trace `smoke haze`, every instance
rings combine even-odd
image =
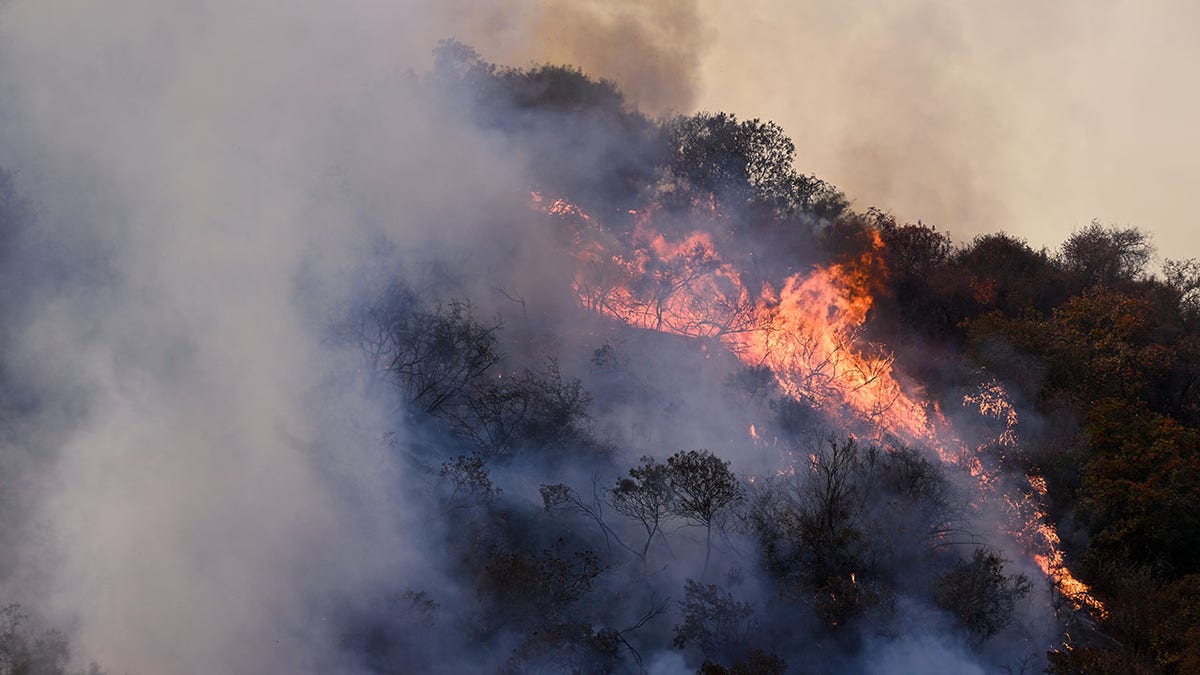
[[[649,3],[636,0],[506,0],[489,4],[462,0],[454,3],[456,23],[463,27],[455,34],[479,49],[487,58],[502,63],[522,66],[537,63],[571,64],[588,73],[615,81],[632,104],[651,115],[689,112],[694,103],[700,67],[711,32],[700,13],[696,0],[661,0]]]
[[[1196,5],[1185,2],[950,3],[931,1],[817,3],[761,2],[748,6],[705,0],[700,10],[715,38],[702,67],[700,105],[778,121],[796,141],[799,167],[834,182],[855,198],[855,207],[879,206],[908,221],[924,220],[964,241],[977,234],[1001,229],[1029,239],[1035,247],[1053,246],[1093,219],[1150,230],[1167,258],[1200,256],[1186,196],[1200,175],[1196,152],[1200,138],[1192,121],[1200,111],[1200,99],[1187,83],[1198,55],[1191,34],[1198,18]]]
[[[420,564],[404,533],[410,527],[397,469],[382,443],[377,408],[338,378],[355,356],[330,346],[310,316],[323,316],[356,285],[350,269],[370,253],[370,238],[383,231],[398,247],[430,246],[428,217],[472,223],[502,174],[481,143],[416,97],[402,69],[429,56],[435,13],[416,3],[354,2],[321,9],[276,2],[165,3],[135,0],[100,4],[40,1],[7,3],[0,18],[0,70],[7,89],[1,112],[4,162],[19,167],[18,186],[36,207],[37,228],[24,243],[46,266],[25,278],[29,322],[13,333],[13,361],[47,398],[76,402],[68,410],[46,409],[39,432],[22,439],[23,452],[55,460],[34,490],[37,528],[9,596],[27,600],[39,594],[60,625],[78,626],[75,649],[119,672],[330,672],[333,639],[324,615],[326,599],[370,589]],[[450,197],[459,190],[480,196],[465,207]]]

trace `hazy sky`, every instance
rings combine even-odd
[[[796,141],[799,168],[831,181],[845,191],[857,207],[881,206],[905,221],[923,220],[963,241],[978,233],[1001,229],[1027,238],[1032,245],[1056,247],[1073,230],[1096,220],[1150,231],[1163,258],[1200,257],[1200,237],[1191,200],[1200,181],[1200,40],[1200,3],[1169,0],[1138,2],[1114,0],[1017,1],[854,0],[826,2],[698,0],[707,47],[700,60],[696,107],[776,120]]]

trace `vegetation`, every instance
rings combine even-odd
[[[546,193],[570,195],[583,209],[612,216],[603,236],[627,237],[635,226],[620,215],[661,208],[666,235],[699,228],[723,246],[749,288],[774,283],[815,263],[832,266],[873,251],[869,282],[874,301],[862,334],[892,347],[895,366],[923,384],[933,413],[958,408],[965,392],[985,379],[1003,382],[1027,421],[1015,449],[979,431],[982,458],[1015,479],[1044,478],[1046,496],[1018,493],[1047,507],[1041,517],[1064,532],[1064,560],[1109,610],[1088,615],[1037,579],[1013,571],[1020,537],[1004,538],[966,501],[965,474],[943,464],[933,448],[879,434],[866,420],[829,429],[837,418],[801,396],[787,397],[762,364],[742,365],[720,397],[730,412],[756,416],[784,467],[754,465],[742,425],[708,447],[664,447],[614,414],[597,430],[598,411],[650,400],[663,425],[676,422],[678,401],[654,399],[643,373],[632,372],[611,335],[582,339],[592,368],[568,366],[579,344],[554,344],[535,356],[506,348],[507,324],[449,288],[420,292],[400,278],[355,307],[336,328],[339,341],[362,355],[361,378],[415,440],[396,454],[411,472],[427,479],[427,544],[448,562],[427,588],[394,588],[376,604],[345,609],[342,644],[368,672],[435,665],[447,644],[480,651],[479,661],[501,672],[644,673],[649,654],[672,650],[701,673],[782,673],[826,647],[851,663],[867,637],[907,631],[913,605],[942,619],[981,656],[998,636],[1021,636],[1020,610],[1053,612],[1067,645],[1033,643],[1053,673],[1196,672],[1200,665],[1200,264],[1168,260],[1156,274],[1150,237],[1138,229],[1092,223],[1051,252],[1001,232],[957,244],[943,231],[874,210],[858,213],[833,186],[795,170],[796,146],[776,124],[712,112],[651,121],[630,108],[616,88],[568,67],[496,68],[459,43],[446,42],[424,87],[437,96],[464,96],[472,121],[518,147],[544,152],[533,178]],[[53,631],[31,633],[20,607],[0,610],[0,673],[62,672],[69,660],[66,639]],[[646,254],[650,280],[639,289],[662,329],[670,290],[721,268],[698,248],[684,271]],[[7,176],[0,175],[0,211],[5,219],[33,217],[16,210]],[[715,335],[736,334],[752,314],[740,304]],[[644,332],[616,325],[611,334],[646,344]],[[522,334],[562,330],[527,318]]]

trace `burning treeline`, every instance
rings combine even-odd
[[[1079,609],[1087,608],[1104,616],[1103,606],[1064,564],[1060,538],[1044,512],[1045,481],[1032,475],[1024,483],[1025,493],[986,467],[980,457],[988,450],[986,444],[972,450],[964,446],[931,401],[917,401],[904,392],[893,370],[893,356],[864,339],[861,328],[872,305],[871,280],[887,274],[879,254],[884,245],[877,230],[868,230],[869,246],[853,258],[787,277],[777,292],[768,281],[756,295],[743,286],[741,273],[722,258],[709,233],[697,229],[672,241],[652,228],[658,204],[628,214],[634,223],[627,242],[618,242],[584,210],[562,199],[548,201],[534,192],[532,207],[563,220],[570,233],[579,269],[574,285],[582,307],[615,318],[630,326],[698,338],[716,338],[749,367],[768,369],[784,396],[812,404],[846,427],[863,428],[873,441],[923,444],[944,462],[960,466],[979,482],[978,499],[1000,499],[1010,507],[1013,532],[1057,589]],[[978,394],[965,396],[964,405],[977,404],[979,414],[1002,419],[1003,429],[991,442],[1005,449],[1016,445],[1017,414],[999,383],[992,381],[981,384]],[[711,197],[703,203],[704,219],[727,228]]]

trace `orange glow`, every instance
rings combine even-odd
[[[860,330],[872,306],[871,281],[882,269],[880,236],[872,230],[872,246],[856,259],[791,276],[777,289],[765,284],[757,293],[746,287],[738,270],[721,256],[711,234],[699,230],[671,239],[651,226],[658,207],[629,212],[633,225],[629,243],[621,243],[577,206],[560,199],[549,202],[535,192],[532,207],[560,219],[573,230],[571,254],[578,262],[575,289],[582,307],[619,320],[628,325],[695,338],[717,339],[748,366],[767,368],[785,395],[814,404],[835,420],[867,422],[879,438],[893,437],[934,448],[943,462],[961,467],[977,480],[982,495],[995,497],[1005,484],[1000,475],[985,464],[987,445],[971,450],[959,441],[943,442],[938,439],[955,438],[940,410],[906,393],[893,370],[893,355],[863,339]],[[1030,476],[1030,491],[998,495],[1014,522],[1014,537],[1023,544],[1050,581],[1078,609],[1088,608],[1103,618],[1106,610],[1065,566],[1059,537],[1041,505],[1046,482]],[[981,416],[1002,422],[1003,428],[991,442],[1001,455],[1016,445],[1017,414],[1002,387],[993,380],[963,402],[977,407]],[[696,205],[700,218],[723,218],[712,201]],[[795,465],[779,469],[779,475],[795,475]],[[757,442],[760,434],[752,424],[749,436]]]

